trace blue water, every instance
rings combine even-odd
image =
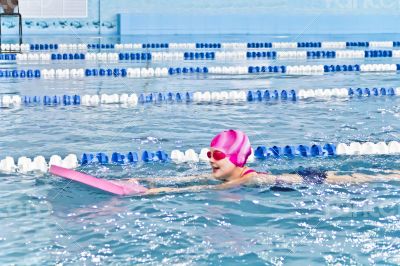
[[[243,264],[298,265],[335,264],[350,265],[383,264],[400,264],[400,202],[398,181],[376,182],[353,185],[328,185],[272,187],[268,186],[239,188],[223,191],[210,191],[142,197],[116,197],[76,184],[72,184],[47,174],[8,174],[0,173],[0,264],[33,265],[94,265],[129,265],[133,264],[158,265],[182,264],[217,265]],[[253,146],[362,141],[383,141],[400,140],[400,99],[396,97],[381,97],[343,100],[228,104],[151,104],[128,108],[117,106],[103,106],[92,108],[81,106],[51,107],[35,106],[16,109],[0,109],[0,158],[44,155],[47,159],[53,154],[65,155],[69,153],[98,152],[121,152],[163,149],[167,151],[206,148],[213,135],[224,129],[237,128],[248,133]],[[336,73],[322,76],[204,76],[175,77],[158,79],[139,79],[29,80],[0,80],[1,94],[42,95],[186,91],[210,91],[267,88],[291,89],[349,87],[399,87],[397,74],[370,74]],[[274,173],[290,172],[302,165],[344,172],[378,173],[383,170],[400,169],[400,156],[356,156],[352,157],[301,159],[272,159],[251,164],[257,170],[268,170]],[[135,177],[159,177],[195,175],[209,171],[207,164],[139,164],[129,166],[91,166],[80,169],[97,176],[112,179]],[[252,40],[256,41],[361,40],[400,40],[398,35],[367,36],[328,36],[159,36],[158,41]],[[343,60],[327,59],[304,61],[279,61],[279,64],[311,64],[347,62],[399,62],[393,59]],[[84,67],[84,63],[56,63],[46,66],[29,65],[29,68],[67,68]],[[33,37],[26,42],[76,42],[75,38],[39,39]],[[157,36],[132,38],[124,41],[157,41]],[[253,62],[221,62],[217,64],[245,65]],[[186,64],[212,66],[213,62],[191,62]],[[181,63],[165,62],[156,65],[181,66]],[[89,36],[79,38],[87,43],[96,40]],[[143,66],[139,63],[125,63],[118,66]],[[177,186],[166,181],[159,185]],[[103,42],[119,41],[111,38]],[[2,65],[6,69],[16,66]],[[256,60],[258,65],[266,61]]]

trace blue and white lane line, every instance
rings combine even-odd
[[[9,51],[13,50],[32,51],[37,51],[66,50],[70,51],[101,50],[125,50],[148,49],[168,49],[172,50],[187,49],[257,49],[274,48],[278,49],[317,48],[333,48],[337,49],[356,48],[385,48],[400,47],[400,41],[355,41],[339,42],[323,41],[321,42],[208,42],[186,43],[130,43],[120,44],[112,43],[104,44],[106,43],[99,44],[71,43],[67,44],[63,43],[52,43],[30,44],[26,43],[21,45],[15,44],[3,43],[1,46],[2,50]]]
[[[53,155],[48,160],[43,156],[37,156],[32,159],[28,157],[24,156],[18,158],[16,164],[13,157],[8,156],[0,161],[0,172],[12,173],[15,172],[25,173],[34,172],[40,172],[47,173],[50,165],[56,165],[71,169],[84,165],[91,164],[117,164],[121,165],[128,164],[156,162],[161,162],[165,163],[169,162],[178,163],[191,163],[208,162],[207,152],[209,148],[204,148],[198,153],[192,149],[187,150],[183,152],[179,150],[174,150],[169,153],[161,150],[154,152],[145,150],[141,152],[140,157],[137,152],[131,152],[125,153],[113,152],[110,156],[105,153],[83,153],[79,160],[77,154],[69,154],[63,159],[58,155]],[[388,143],[382,142],[375,143],[369,142],[352,142],[348,145],[344,143],[333,144],[329,143],[322,145],[315,144],[311,145],[302,145],[270,146],[272,147],[261,146],[257,147],[252,153],[248,161],[251,163],[257,160],[265,160],[275,158],[295,159],[297,157],[306,157],[313,158],[318,157],[323,158],[327,158],[335,156],[351,156],[374,155],[394,155],[398,156],[400,153],[400,143],[396,141],[392,141]]]
[[[26,106],[37,106],[41,105],[46,106],[96,106],[114,104],[118,104],[126,106],[135,106],[139,104],[158,103],[173,104],[188,103],[239,102],[252,102],[257,103],[280,100],[283,101],[294,101],[310,99],[318,99],[328,101],[337,98],[383,97],[392,97],[400,95],[400,87],[394,88],[374,87],[376,88],[344,88],[322,89],[281,90],[267,89],[252,90],[246,91],[242,90],[238,91],[224,91],[212,92],[208,91],[186,92],[178,92],[127,94],[76,95],[32,96],[6,95],[0,97],[0,106],[6,108]]]
[[[400,64],[359,64],[341,65],[338,64],[334,65],[293,65],[287,66],[283,65],[275,66],[270,65],[258,66],[234,66],[200,67],[140,68],[106,68],[52,69],[0,70],[0,79],[37,79],[41,78],[46,79],[71,79],[94,78],[143,78],[164,77],[173,76],[207,74],[229,75],[268,74],[303,75],[321,75],[329,73],[369,73],[373,72],[380,73],[397,73],[400,69]]]
[[[319,59],[355,59],[378,58],[400,58],[400,50],[320,50],[308,51],[219,51],[215,52],[211,51],[207,52],[166,52],[106,53],[39,53],[17,54],[0,54],[0,61],[15,61],[19,64],[32,63],[41,63],[48,64],[52,62],[63,62],[63,63],[76,61],[117,63],[129,61],[141,62],[152,61],[182,61],[205,60],[213,60],[218,61],[225,60],[252,60],[256,59],[271,60],[296,60]]]

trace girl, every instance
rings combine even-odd
[[[309,169],[301,170],[295,173],[279,175],[274,175],[267,173],[257,172],[245,166],[247,160],[251,153],[251,146],[248,137],[242,132],[238,130],[230,130],[222,132],[213,138],[210,145],[210,150],[207,155],[210,160],[210,165],[212,169],[212,175],[177,178],[161,178],[141,179],[146,181],[161,182],[168,181],[176,183],[183,182],[199,181],[203,179],[216,179],[223,183],[216,185],[206,185],[192,186],[181,188],[172,188],[168,187],[152,188],[148,189],[145,194],[155,194],[169,192],[193,192],[208,189],[227,189],[243,185],[271,185],[283,183],[289,184],[312,183],[310,184],[329,183],[351,183],[364,182],[381,179],[396,179],[400,177],[399,172],[395,171],[395,174],[379,175],[368,175],[355,173],[350,175],[338,175],[334,172],[327,172]],[[130,179],[129,182],[137,182],[137,179]]]

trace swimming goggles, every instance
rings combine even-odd
[[[212,152],[210,151],[207,152],[207,156],[210,160],[212,158],[216,160],[217,161],[221,160],[226,158],[227,156],[226,154],[220,151],[216,150]]]

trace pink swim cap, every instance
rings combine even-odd
[[[251,147],[249,139],[246,134],[238,130],[227,130],[229,131],[224,131],[219,134],[213,138],[211,142],[210,147],[218,150],[225,153],[231,162],[238,167],[242,167],[246,164],[247,160],[251,153]]]

